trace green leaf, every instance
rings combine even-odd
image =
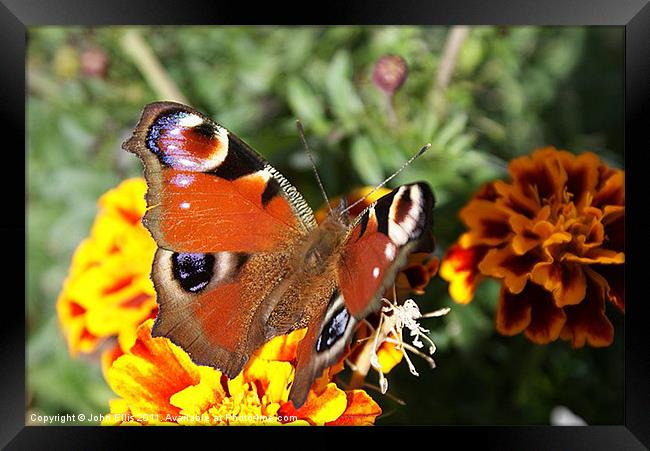
[[[358,116],[364,113],[364,107],[359,97],[351,80],[351,66],[349,54],[342,50],[337,52],[329,66],[326,78],[326,88],[333,112],[340,121],[342,127],[349,131],[355,131],[359,122]]]
[[[364,183],[375,186],[383,180],[383,171],[376,154],[374,153],[372,142],[364,136],[360,136],[355,138],[352,144],[350,155],[352,163],[356,171]]]
[[[317,134],[322,135],[326,133],[327,129],[324,116],[324,110],[321,99],[316,95],[306,82],[297,77],[291,77],[287,83],[287,99],[290,107],[293,111],[294,115],[308,126],[316,131]]]

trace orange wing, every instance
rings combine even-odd
[[[186,350],[195,362],[216,367],[232,378],[238,374],[249,357],[273,333],[267,324],[271,306],[265,305],[273,289],[286,275],[289,268],[287,260],[293,245],[316,226],[312,211],[298,192],[288,181],[240,139],[197,111],[178,103],[162,102],[146,106],[132,137],[124,145],[125,149],[137,154],[143,161],[148,185],[147,200],[148,209],[143,221],[159,246],[152,269],[152,279],[156,288],[159,311],[153,330],[154,336],[165,336]]]
[[[350,313],[359,320],[377,307],[379,300],[387,287],[392,284],[399,269],[405,264],[407,255],[416,248],[431,226],[431,215],[434,203],[434,196],[428,184],[423,182],[399,187],[381,198],[363,213],[349,235],[342,252],[342,258],[338,271],[338,278],[341,292]]]
[[[261,157],[242,141],[222,127],[193,109],[176,103],[163,102],[147,105],[132,137],[124,144],[125,149],[137,154],[145,164],[145,175],[149,188],[147,198],[148,209],[143,221],[160,247],[179,252],[254,252],[274,250],[286,243],[294,241],[315,227],[313,213],[302,197],[290,183]]]

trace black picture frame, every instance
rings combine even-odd
[[[3,196],[4,216],[0,229],[5,239],[5,285],[14,286],[21,274],[16,256],[20,254],[17,236],[23,233],[27,242],[25,208],[10,187],[26,174],[18,170],[28,163],[9,143],[13,133],[18,144],[26,139],[26,89],[25,74],[27,27],[36,25],[265,24],[381,24],[612,25],[625,27],[625,154],[628,200],[633,206],[627,213],[626,227],[628,264],[625,279],[628,302],[625,320],[625,421],[622,425],[577,427],[521,426],[513,427],[465,426],[416,428],[431,438],[421,446],[449,443],[461,447],[472,444],[497,449],[646,449],[650,444],[650,364],[648,330],[641,306],[644,300],[643,276],[633,277],[634,273],[645,270],[643,256],[648,250],[648,221],[639,207],[645,200],[644,169],[650,167],[650,135],[646,130],[650,124],[650,7],[647,0],[501,0],[387,1],[327,2],[323,4],[280,5],[276,2],[252,6],[243,2],[185,1],[160,0],[153,2],[131,0],[74,2],[70,0],[0,0],[0,38],[3,61],[0,67],[0,90],[4,164],[8,174],[4,179],[8,195]],[[172,433],[168,428],[147,428],[139,434],[128,428],[25,426],[25,324],[19,313],[25,310],[10,290],[4,296],[5,312],[0,343],[0,446],[15,449],[114,447],[132,444],[137,437],[149,440]],[[202,437],[196,434],[213,434],[207,428],[177,428],[181,434],[191,433],[192,443]],[[332,440],[330,433],[318,428],[310,434],[309,440]],[[372,438],[395,433],[395,427],[372,429]],[[287,439],[291,435],[278,436],[277,428],[268,428],[263,433]],[[240,435],[241,431],[220,429],[219,434]]]

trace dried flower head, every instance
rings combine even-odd
[[[508,336],[522,332],[535,343],[547,343],[560,338],[572,341],[573,347],[580,347],[587,343],[593,346],[607,346],[613,342],[613,327],[605,313],[606,300],[624,312],[623,276],[624,264],[624,220],[625,212],[624,171],[610,168],[593,153],[587,152],[578,156],[550,147],[535,151],[530,157],[520,157],[508,164],[512,181],[495,181],[484,186],[460,212],[460,217],[469,229],[448,251],[441,265],[441,276],[450,282],[450,294],[457,302],[466,303],[471,300],[477,283],[485,276],[502,280],[502,286],[496,321],[497,330]]]
[[[369,339],[370,349],[370,362],[372,366],[378,373],[381,393],[386,393],[389,385],[385,375],[394,365],[389,359],[390,367],[385,367],[382,361],[381,352],[387,344],[393,351],[399,352],[400,356],[397,362],[403,357],[407,362],[410,372],[415,376],[420,376],[406,351],[410,351],[423,358],[429,364],[431,368],[435,368],[435,361],[429,356],[434,354],[436,350],[435,344],[427,335],[430,331],[422,327],[418,320],[424,318],[444,316],[450,311],[448,307],[423,315],[420,311],[418,306],[413,299],[407,299],[401,304],[394,303],[384,297],[378,327],[374,329]],[[404,329],[407,329],[412,341],[412,345],[404,340]],[[426,354],[421,350],[425,345],[423,339],[428,345]]]

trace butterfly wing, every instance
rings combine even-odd
[[[308,333],[298,346],[296,373],[289,397],[296,407],[302,405],[314,380],[329,366],[339,359],[351,338],[356,324],[379,307],[381,298],[387,288],[393,283],[397,273],[405,265],[407,256],[426,240],[431,226],[431,217],[435,199],[428,184],[420,182],[399,187],[381,198],[359,216],[350,230],[342,248],[336,276],[336,288],[322,310],[315,315],[309,326]]]
[[[159,102],[146,106],[132,137],[124,145],[125,149],[137,154],[143,160],[148,187],[147,202],[148,209],[143,221],[160,247],[179,252],[208,252],[229,251],[233,252],[272,251],[282,243],[294,240],[315,227],[316,223],[311,209],[295,188],[267,162],[240,139],[194,109],[173,102]]]
[[[361,215],[345,243],[340,264],[338,268],[338,277],[340,289],[350,314],[359,319],[363,318],[369,313],[377,308],[385,289],[393,283],[398,271],[403,267],[409,254],[418,248],[422,239],[426,240],[432,224],[432,212],[435,201],[433,193],[428,184],[421,182],[401,186],[381,198]]]
[[[143,221],[159,246],[152,269],[152,278],[158,295],[159,311],[153,330],[154,336],[165,336],[186,350],[196,363],[217,367],[231,378],[238,374],[250,355],[268,338],[265,325],[273,306],[263,305],[274,300],[273,289],[286,275],[291,246],[316,226],[313,212],[295,188],[260,156],[233,134],[192,108],[172,102],[159,102],[146,106],[132,137],[124,145],[125,149],[137,154],[143,160],[148,188],[146,199],[148,208]]]

